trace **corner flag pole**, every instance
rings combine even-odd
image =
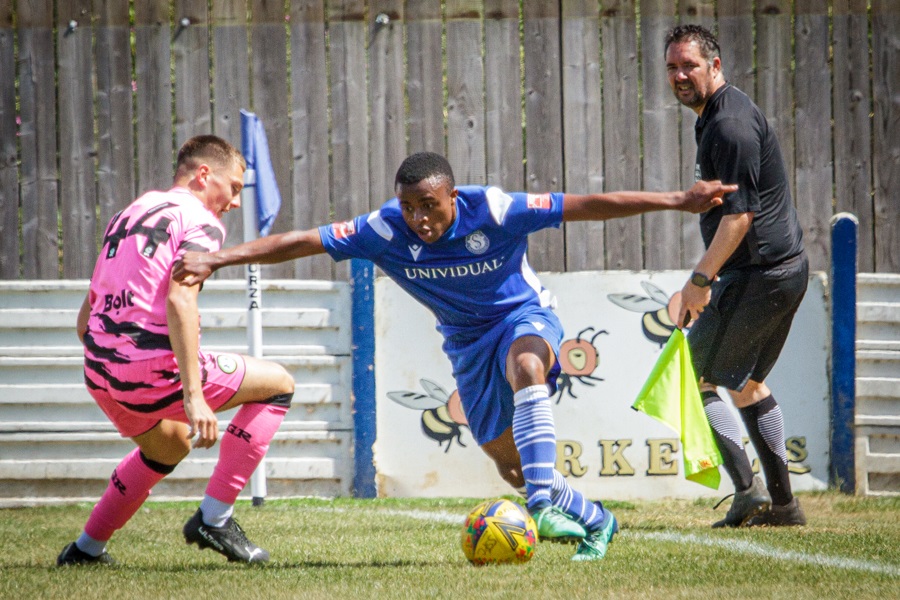
[[[244,243],[268,234],[281,205],[281,198],[271,161],[264,127],[255,114],[241,109],[242,153],[247,164],[244,174],[244,186],[241,194]],[[246,266],[248,355],[256,358],[262,358],[261,280],[259,264],[250,264]],[[251,487],[253,506],[262,506],[267,492],[265,469],[265,456],[251,476]]]
[[[245,268],[245,276],[247,297],[247,331],[248,355],[257,358],[262,358],[262,328],[260,264],[248,264]],[[247,242],[257,239],[256,224],[256,169],[250,169],[248,164],[248,168],[244,174],[244,186],[241,193],[241,197],[243,221],[243,241]],[[264,502],[267,492],[265,469],[265,455],[251,476],[252,505],[261,506]]]

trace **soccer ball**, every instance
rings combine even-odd
[[[534,554],[537,542],[537,530],[534,520],[519,504],[505,499],[495,499],[483,502],[470,512],[465,520],[462,532],[461,543],[464,554],[469,561],[476,565],[510,563],[524,563],[531,559]]]

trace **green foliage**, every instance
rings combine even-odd
[[[604,560],[596,563],[571,563],[574,547],[541,543],[534,559],[525,565],[472,567],[462,555],[459,539],[463,516],[479,501],[471,499],[271,500],[259,509],[241,501],[235,514],[251,539],[271,552],[272,562],[262,568],[231,564],[217,554],[184,544],[180,528],[197,507],[192,503],[147,503],[110,544],[109,550],[119,563],[116,567],[56,568],[55,558],[64,545],[76,537],[90,512],[90,504],[0,510],[0,598],[332,598],[701,598],[724,597],[788,598],[895,598],[900,581],[900,502],[896,499],[857,499],[830,493],[800,495],[810,525],[792,529],[711,530],[709,525],[727,506],[714,513],[708,504],[690,501],[610,502],[623,528]]]

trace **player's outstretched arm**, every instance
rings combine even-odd
[[[738,185],[727,185],[717,181],[699,181],[687,191],[679,192],[662,192],[628,191],[584,195],[564,194],[563,220],[568,221],[599,220],[626,217],[658,210],[679,210],[694,213],[701,213],[721,204],[723,195],[738,190]]]
[[[264,237],[213,253],[187,252],[183,258],[173,265],[172,278],[184,285],[194,285],[203,281],[218,269],[227,266],[256,263],[265,264],[272,264],[313,255],[321,254],[325,252],[318,229],[312,229],[304,231],[293,231]]]

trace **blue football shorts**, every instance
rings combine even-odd
[[[532,335],[546,339],[557,359],[563,334],[562,326],[557,316],[548,308],[529,306],[508,316],[499,324],[473,339],[464,341],[445,340],[443,348],[453,367],[453,374],[471,433],[478,444],[482,445],[495,439],[511,426],[514,412],[513,391],[506,378],[506,358],[513,341],[521,337]],[[547,382],[551,396],[555,393],[557,377],[560,373],[560,361],[556,361],[548,376]]]

